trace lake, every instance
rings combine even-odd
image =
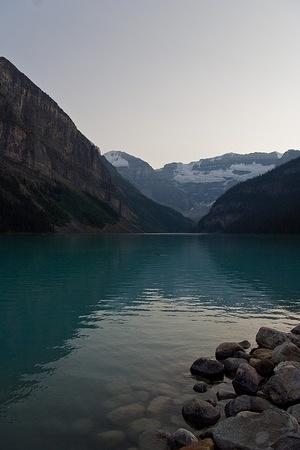
[[[8,450],[76,450],[150,448],[142,432],[146,423],[171,431],[185,425],[181,415],[182,401],[193,395],[192,387],[194,382],[189,373],[190,364],[199,356],[213,356],[215,348],[221,341],[249,339],[253,343],[257,329],[262,325],[288,330],[300,321],[300,239],[296,237],[188,235],[122,235],[94,236],[1,236],[0,241],[0,422],[1,448]],[[113,435],[104,434],[113,429]],[[125,412],[120,407],[129,406]],[[143,422],[139,418],[152,419]]]

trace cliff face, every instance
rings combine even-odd
[[[251,233],[300,233],[300,157],[282,165],[265,174],[250,180],[244,182],[232,188],[216,201],[208,214],[199,222],[199,232],[206,232]]]
[[[97,147],[78,131],[71,119],[48,95],[43,92],[13,65],[6,59],[0,56],[0,231],[94,231],[98,230],[129,231],[187,231],[191,225],[180,214],[149,201],[139,192],[130,186],[125,191],[120,175],[109,166]]]

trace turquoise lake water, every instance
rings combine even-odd
[[[131,424],[136,418],[156,419],[160,428],[172,431],[185,424],[180,413],[183,400],[193,395],[193,380],[188,372],[191,364],[198,356],[212,356],[218,343],[228,340],[254,339],[257,329],[262,325],[273,326],[286,331],[300,321],[300,239],[295,237],[257,236],[158,235],[120,235],[116,236],[2,236],[0,240],[0,423],[1,450],[76,450],[149,448],[141,436],[142,422]],[[114,430],[115,442],[104,443],[109,430]],[[128,415],[115,409],[129,405]]]

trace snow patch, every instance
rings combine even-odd
[[[129,164],[127,160],[122,157],[118,151],[112,151],[105,153],[105,155],[104,155],[108,162],[112,164],[113,166],[118,168],[123,167],[129,167]]]

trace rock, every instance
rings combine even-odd
[[[97,439],[102,446],[101,448],[110,449],[114,449],[121,448],[124,443],[126,440],[126,438],[125,433],[119,430],[108,430],[110,431],[102,432],[97,434]]]
[[[295,361],[284,361],[286,362],[282,362],[277,365],[274,370],[274,373],[276,373],[283,369],[287,368],[291,368],[291,367],[295,368],[300,369],[300,363]]]
[[[139,442],[138,444],[139,450],[168,450],[167,440],[168,436],[164,433],[154,430],[148,430],[140,434],[139,438]]]
[[[291,333],[298,335],[300,335],[300,324],[298,324],[298,325],[294,327],[291,331]]]
[[[287,410],[287,412],[293,416],[297,421],[300,425],[300,404],[296,404],[292,406],[290,406]]]
[[[289,339],[286,333],[282,332],[272,328],[266,327],[261,327],[258,332],[256,336],[256,341],[259,346],[264,348],[273,349],[279,345],[290,340]]]
[[[270,377],[273,373],[275,366],[275,364],[269,359],[265,359],[261,360],[259,359],[251,358],[250,363],[251,366],[254,367],[258,374],[263,377]]]
[[[300,350],[296,345],[291,342],[284,342],[284,343],[278,346],[273,350],[272,357],[272,361],[276,364],[277,364],[284,361],[295,361],[300,362]]]
[[[273,403],[281,407],[285,407],[297,402],[300,402],[300,370],[294,367],[286,367],[273,375],[269,380],[263,387],[263,391],[269,396]]]
[[[132,440],[136,440],[138,436],[138,435],[147,430],[158,430],[160,427],[160,423],[158,420],[150,418],[142,417],[144,418],[137,419],[130,423],[130,424],[128,428],[128,435]]]
[[[256,450],[260,449],[267,450],[271,450],[271,446],[283,435],[290,432],[297,432],[299,428],[297,421],[290,415],[286,412],[278,409],[269,409],[261,413],[257,413],[246,411],[242,412],[235,416],[226,419],[220,422],[213,428],[212,433],[214,442],[219,450]]]
[[[217,393],[217,397],[219,401],[230,399],[232,399],[236,397],[236,393],[232,391],[224,389],[220,389]]]
[[[163,410],[167,410],[171,405],[172,403],[172,399],[166,396],[159,396],[155,398],[149,403],[149,405],[147,409],[148,412],[154,414],[158,414],[162,412]]]
[[[244,340],[238,343],[243,349],[249,349],[251,346],[250,342],[248,340]]]
[[[259,388],[260,382],[261,380],[255,369],[247,363],[243,363],[245,364],[240,365],[232,382],[235,392],[239,395],[245,394],[254,395],[256,394]]]
[[[180,449],[185,446],[198,442],[198,440],[193,433],[183,428],[180,428],[174,433],[169,437],[168,442],[170,449]]]
[[[203,400],[197,399],[192,399],[192,400],[185,402],[182,409],[182,414],[187,423],[194,427],[194,428],[199,429],[209,426],[214,425],[218,421],[220,417],[220,413],[216,409],[216,408],[209,403]]]
[[[243,351],[243,347],[237,343],[235,342],[224,342],[219,345],[216,350],[215,355],[217,360],[223,360],[234,356],[235,352],[239,351]]]
[[[225,374],[231,377],[233,377],[236,373],[241,364],[245,364],[245,359],[239,358],[228,358],[223,361]]]
[[[214,450],[215,447],[214,444],[213,440],[210,438],[204,438],[206,439],[202,439],[196,443],[192,444],[188,446],[182,447],[182,449],[180,450]]]
[[[275,408],[270,402],[262,398],[254,396],[242,395],[228,402],[225,407],[225,411],[226,417],[234,416],[243,411],[259,412],[263,412],[265,410]]]
[[[235,358],[241,358],[245,360],[249,361],[251,356],[243,350],[240,350],[234,353],[234,355]]]
[[[300,348],[300,336],[293,333],[287,333],[287,335],[290,341],[298,347]]]
[[[257,348],[259,349],[254,349],[251,353],[251,357],[258,359],[271,359],[272,357],[272,350],[267,348]]]
[[[107,415],[108,419],[113,423],[117,425],[120,424],[125,424],[131,422],[131,421],[140,417],[144,414],[145,410],[144,406],[138,403],[134,403],[129,405],[119,407],[112,411]]]
[[[276,450],[299,450],[300,448],[300,435],[298,432],[297,434],[293,433],[290,433],[283,436],[276,442],[272,448]]]
[[[207,391],[207,384],[204,382],[198,382],[200,383],[196,383],[193,387],[193,390],[196,392],[203,393]]]
[[[204,357],[197,359],[192,365],[190,369],[191,373],[196,376],[202,377],[211,380],[219,380],[223,378],[224,374],[224,366],[218,361],[213,360],[208,358],[202,358]]]

